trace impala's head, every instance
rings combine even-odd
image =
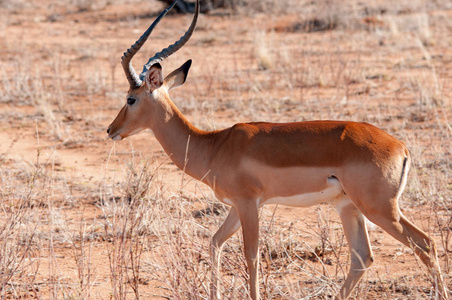
[[[191,25],[184,35],[176,42],[168,47],[157,53],[144,65],[143,70],[139,76],[138,76],[133,67],[131,61],[133,57],[140,49],[146,41],[154,28],[165,15],[173,8],[177,0],[173,4],[161,13],[153,23],[135,43],[124,54],[121,61],[123,68],[130,86],[127,96],[127,102],[114,120],[107,129],[108,134],[111,139],[118,141],[126,137],[137,133],[147,128],[146,120],[152,112],[152,104],[160,100],[159,98],[166,95],[169,90],[184,83],[191,64],[191,59],[163,79],[162,68],[160,64],[163,60],[184,46],[191,36],[195,28],[199,12],[199,0],[197,0],[195,12]]]

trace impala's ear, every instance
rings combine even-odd
[[[151,92],[158,88],[162,86],[163,80],[162,69],[161,64],[157,63],[153,65],[152,65],[146,74],[146,83],[148,87]]]
[[[192,61],[191,59],[186,62],[180,67],[169,74],[164,80],[163,84],[170,90],[183,84],[185,81],[187,77]]]

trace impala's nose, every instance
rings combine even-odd
[[[107,134],[111,133],[110,132],[110,128],[107,129]]]

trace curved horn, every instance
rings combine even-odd
[[[178,0],[175,0],[169,7],[162,12],[152,24],[143,34],[123,55],[121,59],[121,63],[131,88],[137,88],[142,85],[142,81],[136,73],[132,65],[131,60],[133,57],[140,49],[146,41],[152,32],[154,28],[167,13],[174,7]]]
[[[195,29],[199,13],[199,0],[196,1],[195,13],[191,24],[189,28],[181,38],[173,44],[159,52],[149,59],[148,63],[145,64],[141,73],[139,77],[139,80],[143,81],[145,77],[146,73],[150,68],[153,65],[161,62],[181,48],[187,43]]]

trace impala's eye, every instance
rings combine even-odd
[[[136,99],[132,98],[128,98],[127,100],[127,104],[132,105],[136,102]]]

